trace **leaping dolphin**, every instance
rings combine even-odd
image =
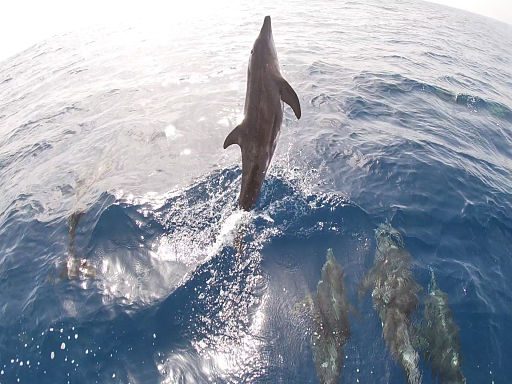
[[[299,101],[296,93],[290,85],[281,75],[276,51],[273,40],[270,16],[266,16],[259,35],[255,42],[250,56],[248,68],[248,77],[244,113],[244,120],[225,138],[224,149],[233,144],[237,144],[241,147],[242,159],[242,182],[239,200],[239,206],[246,211],[250,210],[255,204],[276,146],[283,115],[281,100],[288,104],[293,110],[297,118],[301,118],[301,110]]]

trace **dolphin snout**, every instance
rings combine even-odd
[[[263,25],[260,32],[260,36],[271,36],[272,32],[271,23],[271,17],[269,16],[265,16]]]

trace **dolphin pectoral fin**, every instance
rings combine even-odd
[[[233,144],[237,144],[241,146],[241,136],[243,127],[243,123],[233,129],[226,138],[224,142],[223,148],[225,149],[231,145]]]
[[[297,118],[300,119],[301,115],[301,110],[300,103],[298,97],[296,93],[289,83],[282,77],[280,80],[280,89],[281,99],[292,108]]]

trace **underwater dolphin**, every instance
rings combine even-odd
[[[346,299],[343,278],[343,271],[341,267],[336,261],[332,249],[328,249],[325,263],[322,269],[321,278],[317,285],[317,292],[311,303],[313,308],[314,318],[314,327],[312,337],[312,348],[317,374],[321,384],[334,384],[339,382],[344,355],[343,348],[351,334],[348,319],[348,311],[350,307]]]
[[[414,348],[415,340],[410,319],[412,312],[418,307],[418,294],[421,288],[412,278],[411,267],[411,256],[404,246],[402,238],[399,232],[388,224],[381,224],[376,231],[376,237],[377,247],[374,265],[362,284],[364,289],[372,287],[372,294],[373,304],[380,317],[383,329],[383,337],[393,359],[399,363],[405,371],[409,384],[417,384],[421,383],[421,374],[418,367],[419,355]]]
[[[242,159],[242,179],[239,206],[246,211],[250,210],[255,204],[276,146],[283,115],[281,100],[288,104],[293,110],[298,119],[301,115],[301,109],[297,95],[291,86],[281,75],[276,51],[273,40],[270,16],[266,16],[259,35],[255,42],[250,56],[248,68],[248,77],[244,111],[244,120],[227,136],[223,145],[224,149],[233,144],[237,144],[241,147]]]
[[[94,277],[96,274],[94,267],[85,259],[77,256],[75,244],[76,236],[76,231],[79,223],[85,212],[80,210],[77,210],[72,213],[68,220],[68,233],[69,237],[68,248],[68,256],[61,269],[60,277],[64,279],[81,279]]]
[[[461,370],[461,360],[458,328],[453,319],[451,311],[448,304],[448,298],[447,294],[438,288],[433,271],[431,269],[431,280],[428,295],[425,301],[424,316],[424,323],[423,335],[427,344],[425,354],[426,359],[431,363],[433,375],[438,378],[441,384],[465,384],[466,380]]]

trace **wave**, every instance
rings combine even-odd
[[[363,72],[353,78],[353,89],[369,98],[369,102],[364,96],[348,97],[344,108],[350,118],[368,118],[383,115],[392,115],[394,110],[404,108],[399,104],[395,104],[407,95],[421,93],[434,96],[438,99],[453,105],[462,105],[474,112],[485,112],[492,116],[508,122],[512,122],[512,110],[503,104],[474,95],[454,92],[436,85],[426,83],[395,73],[383,73]],[[385,104],[382,100],[386,101],[392,105]]]
[[[29,343],[32,349],[36,343],[45,356],[31,355],[6,334],[0,336],[14,355],[21,353],[36,364],[52,355],[57,359],[82,360],[86,349],[100,370],[88,372],[87,381],[94,376],[106,379],[106,369],[112,369],[111,353],[128,362],[142,357],[122,352],[127,347],[144,350],[150,342],[160,351],[149,364],[153,368],[134,373],[129,364],[116,367],[117,378],[145,380],[156,375],[165,383],[186,377],[191,382],[200,382],[206,377],[227,382],[256,380],[270,368],[277,369],[271,361],[286,348],[286,343],[268,351],[263,341],[276,329],[268,321],[282,316],[284,327],[292,326],[288,321],[299,321],[292,308],[316,282],[323,259],[310,256],[333,246],[341,251],[352,284],[363,275],[372,225],[365,212],[341,196],[334,194],[304,194],[298,185],[274,171],[265,182],[258,205],[252,213],[241,212],[235,207],[241,174],[239,166],[207,175],[189,186],[161,195],[132,196],[121,191],[102,194],[97,201],[87,207],[78,222],[73,255],[67,248],[67,219],[45,224],[39,223],[32,229],[37,233],[56,233],[49,239],[58,245],[45,265],[47,279],[24,292],[22,313],[28,316],[52,302],[52,310],[45,309],[45,318],[24,322],[24,328],[41,335]],[[79,257],[97,272],[92,276],[68,276],[62,272],[69,257]],[[90,341],[105,331],[105,326],[113,330],[115,338],[111,347],[102,342],[102,349],[91,348]],[[285,331],[305,343],[303,328]],[[52,372],[49,377],[58,381],[65,372]],[[15,287],[20,276],[12,275],[8,278]],[[8,250],[11,259],[24,249]],[[290,244],[287,256],[282,254],[282,244]],[[7,377],[17,376],[20,371],[8,369]],[[291,297],[282,294],[283,283]],[[128,336],[123,333],[125,329],[133,329]],[[292,353],[289,357],[291,365],[295,357]]]

